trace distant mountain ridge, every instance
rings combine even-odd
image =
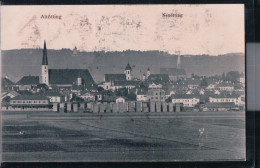
[[[123,73],[124,69],[128,62],[129,62],[132,67],[134,77],[140,78],[142,74],[146,72],[147,68],[151,68],[151,73],[160,73],[160,67],[176,68],[177,56],[160,51],[134,51],[130,50],[119,52],[78,52],[76,56],[74,55],[72,50],[68,49],[62,49],[60,50],[48,50],[48,60],[50,69],[65,69],[67,68],[88,69],[96,82],[103,81],[105,73]],[[243,53],[228,53],[220,56],[200,55],[183,55],[181,61],[182,68],[186,69],[187,75],[191,75],[193,73],[199,75],[207,75],[205,76],[227,73],[228,71],[235,70],[240,72],[244,72],[245,64],[245,57]],[[2,76],[8,75],[12,80],[16,81],[25,75],[40,75],[40,71],[42,58],[42,49],[20,49],[16,50],[6,50],[2,51]]]

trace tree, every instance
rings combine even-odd
[[[105,89],[103,87],[98,87],[98,93],[100,93]]]
[[[115,94],[118,96],[123,96],[123,97],[127,96],[128,93],[128,89],[126,88],[121,88],[117,90],[116,90]]]
[[[126,97],[130,100],[134,100],[132,101],[136,100],[136,95],[133,93],[129,93],[129,95],[128,93]]]
[[[7,96],[4,98],[3,97],[3,102],[10,102],[11,97]]]
[[[200,87],[205,88],[208,86],[208,83],[206,79],[204,77],[200,84]]]
[[[172,96],[168,97],[165,101],[168,103],[172,102],[172,97],[170,97]]]
[[[227,73],[226,77],[227,81],[229,81],[233,83],[237,83],[240,76],[240,73],[237,71],[231,71]]]

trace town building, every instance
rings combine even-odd
[[[32,88],[37,86],[39,83],[39,76],[23,76],[16,84],[16,85],[19,89],[20,90],[28,90],[32,89]]]
[[[189,94],[191,95],[182,94],[184,95],[176,94],[178,95],[173,95],[172,98],[172,103],[183,103],[183,107],[193,107],[200,102],[200,100],[199,95],[195,95]]]
[[[159,101],[164,102],[166,98],[165,95],[165,91],[160,89],[149,89],[147,95],[148,101]]]
[[[33,109],[31,108],[38,109],[48,109],[50,107],[49,102],[49,98],[46,97],[46,96],[34,94],[32,95],[20,95],[15,97],[10,100],[10,106],[14,109],[22,109],[20,110],[27,109]]]
[[[88,102],[91,101],[95,101],[95,94],[91,92],[87,91],[84,91],[84,93],[83,91],[79,97],[83,98],[84,100]]]
[[[137,101],[147,102],[148,100],[148,96],[147,95],[148,91],[145,89],[139,89],[136,94]]]
[[[53,91],[49,91],[44,93],[43,92],[43,96],[47,97],[48,98],[49,98],[50,103],[59,103],[65,101],[65,95],[60,94],[59,92]]]
[[[221,91],[233,91],[234,89],[234,85],[231,83],[224,82],[220,83],[215,87]]]
[[[215,103],[206,103],[204,109],[203,107],[203,111],[227,111],[236,109],[236,106],[234,102],[217,102]]]
[[[241,97],[239,95],[231,94],[221,94],[219,95],[213,95],[209,97],[209,102],[213,103],[222,102],[232,102],[236,105],[240,105],[241,103]]]
[[[3,91],[1,94],[1,99],[2,101],[8,98],[10,99],[20,95],[18,92],[11,90],[7,91]]]
[[[1,87],[2,91],[14,90],[15,91],[19,90],[19,89],[17,86],[16,87],[14,82],[10,80],[8,76],[1,78]]]
[[[121,103],[119,102],[124,103],[126,102],[124,101],[126,101],[124,97],[119,97],[115,99],[116,104],[117,103]]]
[[[160,68],[160,73],[162,74],[166,74],[168,75],[170,80],[172,81],[176,81],[180,79],[185,79],[186,77],[186,73],[185,68],[184,70],[181,66],[181,57],[182,56],[178,55],[177,64],[176,68]]]

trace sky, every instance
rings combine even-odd
[[[220,55],[220,54],[244,52],[244,6],[240,4],[230,5],[224,4],[212,5],[119,5],[51,6],[1,6],[1,49],[5,50],[25,48],[42,48],[45,39],[48,49],[57,49],[68,48],[72,49],[76,46],[81,51],[112,51],[135,50],[145,51],[150,50],[158,50],[167,52],[171,54],[199,54]],[[177,14],[183,17],[164,17],[164,14]],[[58,18],[44,18],[45,15],[54,15]]]

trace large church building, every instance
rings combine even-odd
[[[41,69],[41,73],[40,82],[41,84],[45,84],[51,88],[69,87],[70,88],[77,88],[81,90],[95,90],[97,86],[96,85],[91,75],[88,70],[89,69],[49,69],[47,54],[46,42],[44,41],[43,55]]]

